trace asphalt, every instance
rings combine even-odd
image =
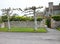
[[[0,44],[60,44],[60,31],[55,30],[57,29],[53,29],[45,28],[49,31],[46,33],[24,33],[12,32],[0,32]]]

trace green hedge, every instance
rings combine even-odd
[[[60,21],[60,16],[52,16],[52,18],[56,21]]]
[[[10,19],[10,21],[34,21],[34,18],[27,17],[23,17],[17,16],[19,17],[13,16],[15,17],[11,16]],[[2,16],[2,20],[3,22],[7,22],[7,16]],[[37,18],[37,21],[41,21],[43,19],[41,18]]]
[[[34,21],[34,18],[24,17],[18,17],[14,18],[11,18],[10,21]],[[41,21],[43,19],[41,18],[37,18],[37,21]]]
[[[5,15],[6,16],[2,16],[1,18],[3,22],[7,22],[7,16]]]

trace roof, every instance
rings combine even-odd
[[[59,5],[55,5],[53,6],[53,10],[60,10],[60,3]],[[50,8],[46,8],[46,11],[50,10],[48,9]]]

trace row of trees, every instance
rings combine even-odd
[[[11,27],[10,26],[10,15],[12,14],[13,10],[16,10],[24,12],[24,11],[28,11],[27,13],[32,12],[34,13],[31,13],[35,16],[34,17],[35,28],[33,29],[37,30],[37,20],[35,12],[36,12],[36,9],[41,9],[43,7],[39,7],[31,6],[33,7],[26,8],[23,10],[20,8],[13,9],[15,8],[12,9],[10,8],[1,9],[2,13],[7,16],[8,26],[9,31]],[[32,10],[30,11],[27,10]]]

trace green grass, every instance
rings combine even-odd
[[[34,28],[18,28],[14,27],[16,28],[11,28],[9,31],[8,28],[0,28],[0,32],[42,32],[46,32],[48,31],[44,28],[39,28],[35,31],[34,30]]]
[[[60,27],[58,28],[56,29],[60,31]]]

